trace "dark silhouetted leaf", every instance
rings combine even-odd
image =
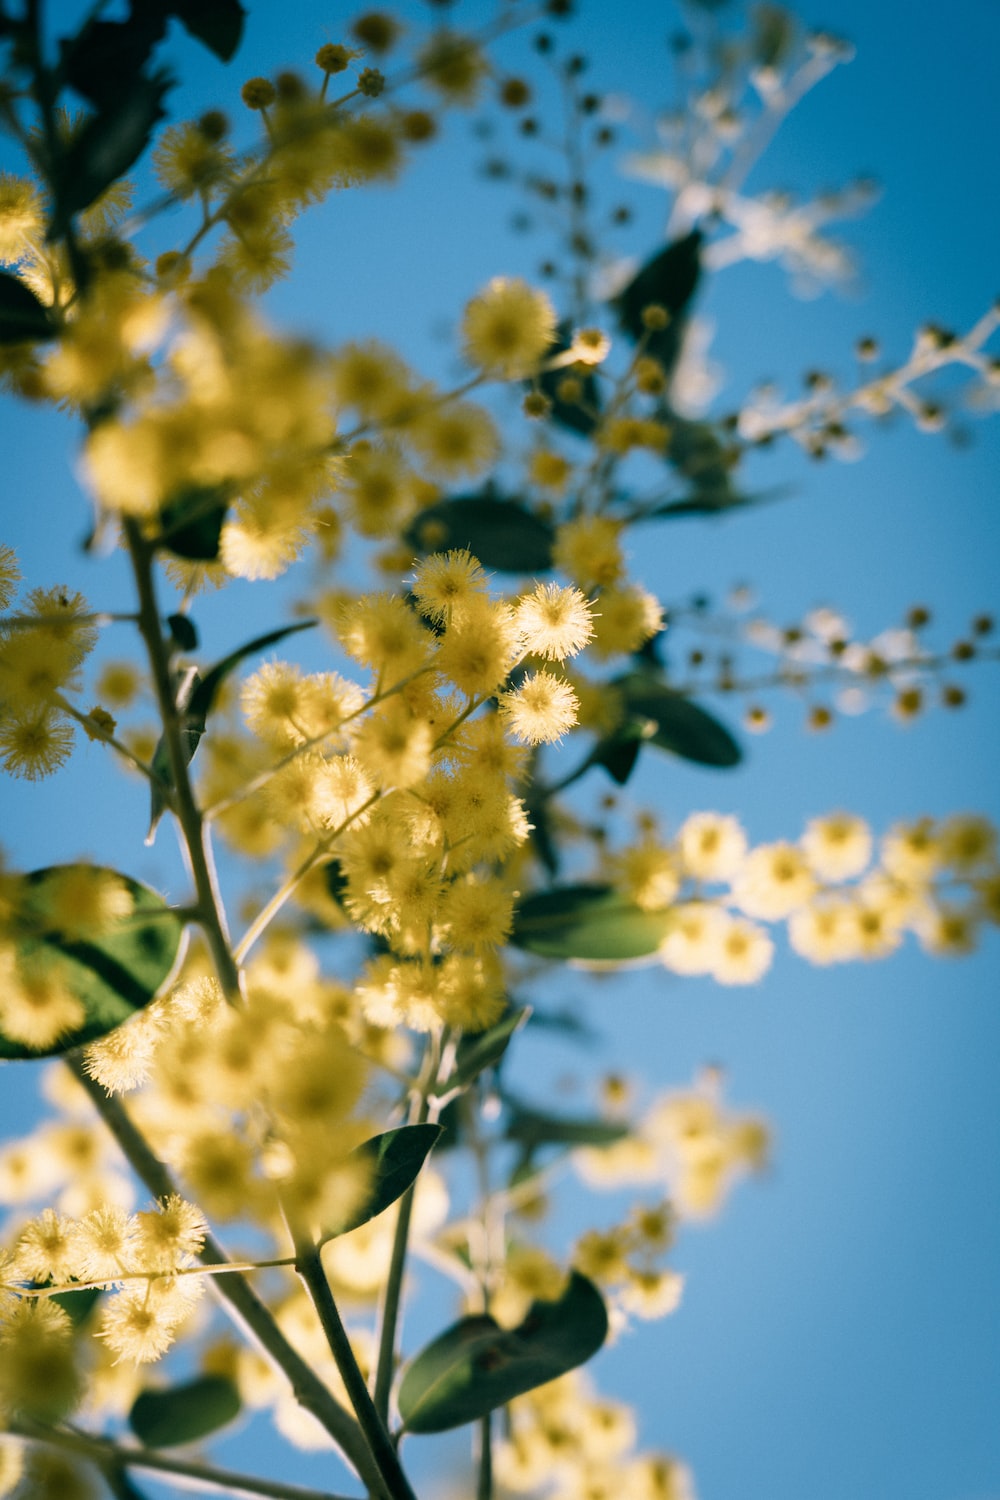
[[[630,716],[650,721],[655,727],[648,742],[694,763],[715,768],[731,768],[742,760],[742,751],[729,731],[717,720],[685,696],[674,691],[651,675],[637,672],[617,681],[616,685],[623,694],[627,712]]]
[[[516,1329],[505,1331],[489,1316],[467,1317],[454,1324],[416,1356],[405,1369],[399,1392],[399,1407],[405,1430],[415,1433],[435,1433],[465,1425],[589,1360],[604,1343],[609,1325],[603,1299],[591,1282],[574,1270],[562,1298],[552,1302],[534,1301],[524,1321]]]
[[[508,1140],[519,1142],[530,1154],[543,1145],[580,1146],[608,1146],[621,1139],[628,1133],[629,1127],[626,1122],[615,1122],[597,1118],[562,1118],[515,1104],[505,1133]]]
[[[204,720],[210,712],[217,694],[224,680],[243,660],[279,642],[292,634],[315,627],[317,620],[309,619],[278,628],[255,638],[236,649],[211,668],[200,681],[191,697],[190,714]]]
[[[543,799],[527,803],[527,812],[530,825],[530,841],[535,854],[550,876],[555,877],[558,873],[560,864],[557,844],[552,834],[551,821],[548,805]]]
[[[155,891],[115,871],[100,870],[126,885],[134,905],[131,914],[102,932],[81,936],[56,929],[48,906],[54,884],[65,872],[96,867],[67,865],[42,869],[24,876],[16,891],[17,911],[7,935],[26,970],[47,972],[82,1004],[85,1019],[52,1044],[35,1050],[0,1033],[0,1059],[29,1059],[63,1053],[105,1035],[152,1001],[172,972],[180,950],[183,926]]]
[[[628,721],[612,734],[600,739],[589,757],[589,764],[603,767],[618,785],[626,785],[636,765],[643,740],[648,737],[645,725],[637,721]]]
[[[423,554],[466,548],[487,568],[513,573],[539,573],[552,568],[553,528],[549,523],[528,510],[518,500],[484,497],[458,497],[439,502],[421,511],[407,532],[407,541]]]
[[[181,613],[176,613],[168,616],[166,621],[171,637],[178,649],[185,652],[190,652],[197,649],[199,641],[197,629],[188,615]]]
[[[455,1088],[463,1088],[472,1083],[481,1072],[496,1065],[502,1058],[513,1036],[527,1021],[531,1013],[531,1007],[511,1007],[499,1022],[487,1031],[475,1036],[463,1037],[458,1048],[455,1068],[442,1092],[447,1092]]]
[[[150,76],[140,75],[126,81],[116,94],[86,121],[56,164],[54,175],[54,203],[50,237],[59,238],[65,233],[73,216],[87,208],[131,168],[148,144],[153,127],[164,115],[163,100],[172,85],[172,78],[164,71]]]
[[[133,1403],[128,1419],[131,1429],[144,1445],[151,1448],[169,1447],[194,1442],[216,1431],[234,1420],[241,1411],[241,1398],[235,1383],[226,1377],[208,1373],[185,1384],[163,1389],[143,1390]]]
[[[683,335],[684,317],[700,280],[702,233],[696,228],[682,238],[671,243],[644,265],[614,300],[621,328],[636,342],[645,336],[645,351],[660,361],[670,375],[679,354]],[[642,319],[643,310],[652,303],[665,307],[670,320],[664,329],[652,331],[646,329]]]
[[[438,1124],[414,1124],[400,1127],[372,1138],[351,1152],[352,1158],[361,1160],[370,1167],[372,1174],[369,1189],[364,1201],[335,1225],[324,1227],[318,1242],[322,1244],[354,1229],[376,1217],[400,1198],[416,1179],[429,1153],[441,1137],[442,1127]]]
[[[6,271],[0,271],[0,345],[55,338],[56,330],[49,311],[18,277]]]
[[[59,1305],[68,1315],[75,1329],[82,1327],[92,1314],[103,1293],[101,1288],[88,1287],[80,1290],[55,1294],[49,1300]]]
[[[529,895],[516,908],[511,942],[518,947],[547,958],[613,965],[648,958],[656,954],[669,929],[671,919],[668,910],[645,911],[609,885],[583,883]]]
[[[601,408],[600,394],[597,380],[592,371],[577,372],[565,369],[544,372],[538,379],[536,384],[552,403],[549,419],[585,437],[591,435],[597,424]],[[582,389],[582,402],[567,402],[560,399],[558,392],[560,382],[569,373],[580,381]],[[557,341],[547,351],[548,357],[564,352],[571,346],[572,326],[564,321],[559,325]],[[528,382],[529,389],[534,383]]]
[[[77,36],[60,41],[60,66],[66,82],[80,94],[100,109],[110,109],[128,80],[141,74],[155,45],[166,35],[166,7],[152,0],[144,4],[132,5],[129,17],[121,21],[92,19]]]
[[[231,61],[238,47],[242,36],[246,13],[245,7],[236,0],[167,0],[169,11],[178,18],[189,33],[225,62]]]
[[[192,486],[170,501],[160,512],[160,543],[167,551],[186,560],[211,562],[218,558],[221,534],[229,502],[227,490],[221,486],[208,487]]]

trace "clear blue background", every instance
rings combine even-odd
[[[577,1005],[604,1035],[599,1060],[661,1084],[684,1082],[705,1061],[725,1065],[734,1102],[766,1110],[778,1137],[772,1175],[739,1191],[716,1223],[684,1234],[673,1261],[689,1278],[681,1311],[603,1351],[593,1369],[605,1390],[637,1403],[644,1445],[673,1449],[693,1465],[700,1500],[991,1500],[1000,1496],[1000,1244],[997,937],[969,961],[935,962],[911,948],[884,964],[819,971],[784,953],[759,989],[732,992],[656,972],[593,983],[556,974],[545,999]],[[1000,8],[974,0],[947,6],[829,0],[821,13],[798,6],[803,21],[849,35],[859,52],[796,111],[750,184],[807,193],[865,171],[884,182],[885,194],[868,218],[841,231],[862,257],[861,295],[794,302],[775,266],[742,266],[721,275],[702,305],[719,327],[714,351],[729,375],[725,406],[766,373],[796,391],[803,370],[818,364],[850,377],[854,337],[875,333],[889,356],[905,357],[913,328],[927,318],[965,330],[999,291],[997,159]],[[768,483],[793,483],[795,498],[717,525],[692,522],[642,536],[642,577],[666,599],[751,579],[770,616],[791,623],[819,602],[840,606],[865,634],[897,622],[914,601],[933,606],[942,644],[963,633],[972,612],[997,606],[997,424],[976,424],[976,445],[960,452],[903,424],[872,435],[862,464],[810,467],[783,446],[754,470]],[[452,364],[441,326],[491,273],[532,274],[541,246],[506,232],[512,197],[474,182],[470,168],[484,153],[459,115],[395,191],[336,196],[302,222],[295,275],[269,299],[274,319],[331,341],[369,331],[395,340],[419,366],[444,378]],[[790,700],[775,699],[776,730],[751,744],[746,769],[720,776],[663,760],[649,761],[629,788],[675,823],[697,807],[739,812],[755,840],[797,835],[807,815],[845,806],[884,826],[895,819],[974,808],[999,816],[997,669],[984,665],[966,676],[971,705],[902,730],[878,712],[808,737]],[[91,855],[180,895],[184,886],[168,836],[143,849],[143,789],[108,775],[99,747],[83,747],[56,781],[2,785],[2,845],[21,867]],[[18,546],[30,584],[72,583],[102,606],[128,607],[128,584],[116,559],[102,572],[78,553],[86,512],[71,474],[77,434],[57,415],[3,405],[4,538]],[[188,85],[174,96],[177,114],[229,101],[245,76],[307,61],[321,42],[340,39],[347,12],[309,3],[253,5],[244,54],[227,72],[179,37],[171,45]],[[653,107],[670,101],[667,37],[680,20],[675,7],[640,3],[608,6],[583,4],[571,45],[591,58],[593,87],[627,91]],[[212,655],[277,620],[266,591],[238,591],[197,611]],[[323,1483],[323,1462],[279,1451],[256,1428],[229,1443],[229,1462],[255,1461],[287,1479]],[[35,1069],[5,1065],[0,1076],[0,1125],[14,1135],[33,1117]],[[461,1441],[410,1448],[428,1495],[464,1473]],[[634,183],[637,227],[622,248],[648,255],[662,221],[662,197]],[[566,1057],[537,1042],[524,1049],[540,1090],[554,1076],[598,1067],[598,1056]],[[501,55],[514,71],[524,43],[507,41]],[[479,3],[450,12],[458,22],[487,15]],[[402,13],[423,23],[432,12],[410,0]]]

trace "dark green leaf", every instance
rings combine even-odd
[[[222,61],[229,62],[238,48],[242,35],[246,12],[239,0],[166,0],[170,13],[176,16],[191,35],[206,46]]]
[[[645,911],[606,884],[579,884],[530,895],[517,905],[511,941],[516,946],[544,957],[602,964],[618,964],[654,956],[669,930],[670,916],[668,911]]]
[[[660,361],[670,375],[677,361],[683,335],[684,317],[700,280],[702,235],[698,228],[668,245],[640,269],[615,300],[620,326],[636,342],[645,337],[644,351]],[[664,330],[646,330],[642,316],[644,309],[653,304],[665,307],[670,320]]]
[[[208,1373],[185,1384],[163,1389],[143,1390],[133,1403],[128,1419],[130,1427],[144,1445],[151,1448],[168,1447],[195,1442],[233,1421],[241,1411],[240,1394],[234,1382],[226,1377]]]
[[[590,436],[597,424],[601,406],[598,382],[592,371],[580,373],[566,369],[543,372],[536,384],[552,403],[550,419],[583,436]],[[581,402],[564,402],[558,395],[559,384],[570,373],[581,382]],[[564,322],[559,325],[557,341],[547,350],[547,358],[565,351],[571,346],[572,326]],[[528,381],[528,388],[534,384]]]
[[[416,1179],[429,1153],[442,1135],[442,1127],[438,1124],[416,1124],[401,1127],[379,1135],[365,1142],[351,1153],[352,1158],[361,1160],[370,1167],[372,1175],[368,1192],[363,1203],[334,1226],[325,1227],[319,1240],[321,1244],[348,1232],[373,1219],[401,1197]]]
[[[752,42],[755,61],[760,67],[771,69],[780,68],[787,58],[795,39],[795,24],[793,16],[782,7],[771,4],[757,4],[752,8],[753,36]]]
[[[74,1327],[79,1328],[87,1321],[102,1296],[102,1288],[85,1288],[78,1291],[73,1291],[56,1294],[49,1299],[59,1305],[68,1315]]]
[[[728,730],[717,720],[685,696],[676,692],[651,675],[637,671],[615,683],[623,695],[627,712],[630,716],[647,720],[655,726],[648,742],[694,763],[717,768],[729,768],[739,763],[742,757],[740,747]]]
[[[6,271],[0,271],[0,345],[55,338],[56,329],[49,311],[18,277]]]
[[[455,1069],[448,1080],[443,1092],[468,1086],[485,1070],[495,1066],[501,1059],[514,1035],[527,1021],[531,1013],[531,1007],[511,1007],[501,1020],[487,1031],[475,1036],[463,1037],[458,1047]]]
[[[589,763],[603,767],[618,785],[626,785],[636,765],[643,740],[647,737],[645,725],[638,721],[628,721],[615,732],[599,740],[589,758]]]
[[[405,1369],[399,1393],[399,1407],[405,1429],[414,1433],[437,1433],[470,1423],[521,1395],[581,1365],[595,1354],[607,1337],[608,1323],[604,1301],[591,1282],[574,1270],[562,1298],[551,1302],[534,1301],[521,1326],[505,1332],[490,1316],[464,1317],[426,1347]]]
[[[339,903],[348,887],[348,880],[339,861],[331,859],[323,868],[324,876],[327,892],[333,900]]]
[[[564,1146],[608,1146],[621,1139],[629,1132],[628,1123],[591,1118],[571,1118],[554,1116],[515,1104],[505,1133],[507,1139],[521,1143],[532,1155],[538,1147],[552,1144]]]
[[[50,238],[59,238],[65,233],[73,216],[87,208],[130,169],[148,144],[153,127],[164,115],[163,100],[172,85],[172,78],[162,71],[150,76],[140,75],[126,80],[117,93],[86,121],[54,166],[54,204]]]
[[[122,21],[90,20],[77,36],[60,42],[60,66],[66,82],[80,94],[100,109],[111,108],[128,80],[141,74],[155,45],[164,37],[166,29],[166,9],[155,0],[148,0],[145,4],[132,6],[130,16]]]
[[[551,570],[554,532],[550,524],[524,507],[518,500],[484,496],[447,499],[422,510],[407,532],[407,541],[423,554],[466,548],[487,568],[514,573],[536,573]]]
[[[188,615],[181,613],[174,613],[167,617],[166,623],[173,641],[180,651],[191,652],[198,648],[198,635],[196,627]]]
[[[83,1005],[85,1020],[51,1044],[37,1050],[0,1034],[0,1059],[28,1059],[63,1053],[103,1036],[148,1004],[162,987],[176,965],[184,927],[156,892],[115,871],[99,871],[122,882],[132,896],[133,912],[103,932],[84,937],[55,928],[49,906],[53,886],[65,871],[94,867],[68,865],[42,869],[26,875],[17,889],[18,909],[10,932],[19,962],[30,972],[40,970],[62,985]]]
[[[221,534],[229,503],[228,490],[223,486],[190,486],[164,506],[160,513],[160,543],[167,551],[187,560],[212,562],[218,558]]]

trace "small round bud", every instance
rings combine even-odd
[[[328,43],[319,48],[315,56],[315,62],[325,74],[337,74],[346,70],[350,62],[351,54],[347,48],[341,44]]]
[[[523,79],[515,77],[504,79],[500,87],[499,94],[500,101],[506,108],[517,109],[524,107],[531,99],[531,89]]]
[[[306,95],[306,87],[300,75],[292,70],[284,70],[276,76],[275,83],[278,99],[284,104],[295,104],[303,100]]]
[[[577,404],[583,399],[583,384],[577,377],[567,375],[560,379],[556,388],[556,393],[559,401],[565,404]]]
[[[377,97],[383,92],[385,85],[384,75],[376,68],[366,68],[358,75],[357,86],[360,92],[367,97],[373,98]]]
[[[809,711],[807,719],[807,728],[814,732],[823,732],[833,725],[833,715],[831,710],[823,705],[815,705]]]
[[[400,35],[401,27],[393,16],[385,12],[373,11],[364,14],[356,19],[351,27],[351,33],[360,44],[373,53],[380,55],[389,51]]]
[[[526,137],[532,137],[537,135],[539,127],[538,122],[534,117],[526,117],[519,124],[520,133]]]
[[[620,205],[614,209],[611,217],[613,225],[620,226],[625,225],[631,222],[632,216],[632,211],[627,205]]]
[[[743,721],[746,729],[753,733],[764,733],[771,727],[771,717],[767,710],[761,705],[750,705],[746,710]]]
[[[994,630],[994,622],[993,617],[987,614],[980,614],[975,617],[972,622],[972,629],[973,633],[979,636],[989,635]]]
[[[930,612],[925,606],[915,605],[908,612],[906,618],[906,623],[909,628],[915,630],[927,625],[931,617]]]
[[[597,365],[605,359],[611,348],[611,340],[600,328],[588,327],[578,331],[573,335],[572,352],[578,362],[585,365]]]
[[[964,706],[967,700],[966,691],[961,687],[954,684],[947,684],[942,687],[941,694],[941,702],[943,707],[950,709],[956,709]]]
[[[972,642],[964,640],[959,640],[951,647],[951,656],[957,661],[963,662],[968,661],[974,658],[976,654],[976,649]]]
[[[879,347],[877,342],[873,337],[867,336],[859,339],[856,344],[856,352],[858,359],[867,362],[877,359],[879,352]]]
[[[548,397],[542,392],[537,390],[532,390],[525,395],[522,405],[522,409],[525,416],[531,419],[538,419],[546,417],[551,410],[552,404]]]
[[[247,81],[241,89],[241,97],[245,105],[253,111],[263,110],[273,103],[276,97],[276,91],[272,81],[263,77],[254,77]]]
[[[666,308],[660,304],[652,303],[643,308],[641,318],[644,328],[650,331],[659,331],[666,328],[670,320],[670,315]]]
[[[169,251],[160,255],[155,262],[155,272],[158,280],[168,286],[176,286],[182,284],[189,276],[191,267],[189,259],[177,251]]]
[[[705,657],[704,653],[701,649],[695,648],[688,652],[688,663],[692,668],[696,668],[700,666],[704,663]]]
[[[229,132],[229,120],[223,111],[215,109],[206,112],[198,119],[198,129],[203,138],[213,143],[217,143],[225,139]]]
[[[420,110],[406,111],[401,117],[399,124],[403,139],[413,144],[423,143],[433,138],[437,129],[435,121],[432,115],[426,111]]]
[[[897,717],[905,721],[917,717],[924,708],[924,699],[921,689],[914,687],[901,691],[897,696],[893,706],[893,710]]]

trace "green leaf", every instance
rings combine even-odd
[[[167,0],[169,11],[179,19],[189,34],[202,43],[222,61],[227,62],[233,58],[241,40],[247,10],[236,0]]]
[[[88,1287],[75,1291],[71,1291],[55,1294],[49,1300],[60,1306],[69,1316],[74,1328],[80,1328],[89,1318],[103,1294],[103,1288]]]
[[[585,437],[591,435],[598,423],[601,404],[598,382],[592,371],[581,373],[564,368],[545,372],[534,382],[525,382],[529,390],[535,383],[552,404],[549,419]],[[559,399],[558,390],[561,379],[570,374],[578,379],[582,388],[580,403],[569,403]],[[547,350],[547,358],[565,352],[571,345],[572,325],[564,322],[559,324],[557,340]]]
[[[553,834],[549,805],[544,799],[540,798],[534,801],[528,800],[526,806],[530,827],[529,837],[533,852],[543,866],[553,878],[558,874],[560,862],[557,842]]]
[[[462,1318],[426,1347],[405,1369],[399,1392],[399,1407],[405,1430],[414,1433],[437,1433],[470,1423],[589,1360],[604,1343],[608,1329],[607,1312],[601,1295],[590,1281],[574,1270],[564,1295],[552,1302],[535,1301],[520,1326],[505,1332],[489,1315]]]
[[[621,1139],[628,1133],[629,1127],[626,1122],[615,1122],[597,1118],[573,1118],[553,1116],[541,1111],[515,1104],[505,1134],[507,1139],[521,1143],[531,1155],[538,1147],[551,1144],[566,1146],[608,1146]]]
[[[629,716],[647,721],[656,727],[649,736],[649,743],[694,763],[715,768],[730,768],[742,761],[741,749],[729,731],[717,720],[685,696],[676,692],[651,675],[637,672],[618,680],[616,685],[622,693]]]
[[[620,964],[654,956],[670,928],[670,914],[667,910],[645,911],[610,886],[602,884],[578,884],[529,895],[516,907],[511,941],[515,946],[543,957],[603,964]]]
[[[60,67],[64,80],[81,95],[99,108],[111,107],[127,80],[141,74],[155,45],[164,38],[166,27],[166,7],[148,0],[144,6],[131,6],[131,14],[123,21],[89,20],[75,37],[60,40]]]
[[[184,926],[155,891],[110,869],[97,871],[121,881],[132,896],[132,914],[102,932],[84,938],[55,929],[49,906],[53,885],[67,872],[97,867],[70,865],[41,869],[24,876],[17,892],[18,907],[10,932],[19,962],[32,971],[40,969],[66,988],[84,1007],[84,1021],[50,1045],[36,1050],[0,1033],[0,1059],[27,1059],[60,1054],[105,1035],[148,1004],[163,986],[176,965]]]
[[[795,21],[793,16],[781,6],[770,4],[758,4],[752,9],[753,35],[752,43],[755,60],[758,66],[769,69],[778,69],[785,62],[795,41]]]
[[[685,315],[700,280],[702,233],[696,227],[689,234],[669,244],[642,267],[614,300],[621,328],[636,342],[644,338],[644,351],[661,362],[669,376],[680,354]],[[665,308],[669,316],[667,326],[661,330],[646,330],[642,316],[644,309],[653,303]]]
[[[55,165],[53,186],[55,199],[49,237],[56,240],[65,233],[73,216],[88,207],[129,170],[149,143],[153,126],[164,116],[163,99],[174,82],[168,73],[158,72],[149,76],[142,74],[126,80],[117,93],[86,121]]]
[[[167,617],[166,622],[172,640],[179,650],[186,652],[191,652],[197,650],[199,641],[198,634],[195,624],[186,613],[174,613]]]
[[[213,562],[219,557],[221,534],[229,503],[228,489],[223,486],[189,486],[164,506],[160,513],[160,536],[157,540],[167,551],[186,560]]]
[[[55,338],[56,330],[49,311],[18,277],[6,271],[0,271],[0,345]]]
[[[163,1389],[148,1389],[141,1392],[132,1405],[128,1419],[130,1427],[144,1445],[151,1448],[168,1447],[195,1442],[233,1421],[241,1411],[241,1398],[235,1383],[226,1377],[207,1373],[185,1384]]]
[[[449,1092],[453,1089],[468,1087],[484,1070],[495,1066],[501,1059],[514,1035],[528,1021],[532,1007],[511,1007],[496,1025],[481,1034],[462,1038],[457,1049],[456,1065],[442,1092]]]
[[[407,533],[406,540],[423,554],[466,548],[487,568],[519,574],[547,571],[553,567],[552,550],[555,532],[550,524],[530,511],[518,500],[484,497],[457,497],[439,502],[421,511]]]
[[[670,502],[653,514],[666,515],[702,514],[713,513],[741,502],[731,483],[734,466],[734,449],[725,447],[712,424],[685,419],[668,407],[664,407],[658,414],[671,430],[666,456],[668,462],[692,487],[691,493],[680,501]]]
[[[355,1149],[350,1156],[368,1164],[372,1171],[370,1186],[364,1202],[334,1226],[324,1227],[319,1243],[323,1243],[357,1228],[377,1216],[399,1199],[416,1179],[428,1155],[443,1133],[440,1124],[417,1124],[403,1126],[372,1138]]]
[[[589,757],[589,764],[603,767],[618,785],[626,785],[636,765],[643,740],[649,737],[644,722],[632,720],[628,721],[612,734],[600,739]]]

